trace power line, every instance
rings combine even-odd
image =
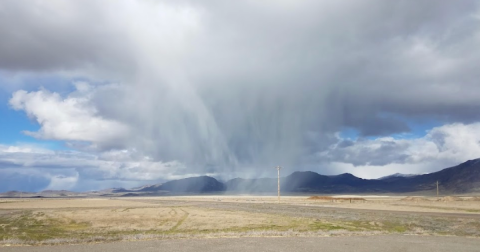
[[[278,183],[277,181],[278,189],[278,203],[280,203],[280,171],[281,167],[279,166],[276,167],[278,174]]]
[[[437,198],[439,195],[439,183],[438,179],[436,183],[437,193]]]

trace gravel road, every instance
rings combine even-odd
[[[407,252],[411,251],[434,252],[449,252],[453,251],[460,252],[467,251],[478,252],[480,248],[480,238],[417,236],[387,235],[385,236],[371,236],[304,238],[299,237],[283,238],[230,238],[208,239],[170,240],[107,243],[101,244],[73,245],[27,247],[4,247],[0,248],[1,252],[58,252],[62,251],[77,252],[128,252],[132,251],[139,252],[158,251],[181,252],[191,251],[200,252],[230,251],[233,252],[256,251],[270,251],[274,252],[291,251],[325,251],[386,252]]]

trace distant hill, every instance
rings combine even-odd
[[[281,179],[281,190],[285,192],[310,193],[400,193],[436,190],[436,183],[438,180],[440,189],[442,193],[457,193],[480,192],[480,159],[476,159],[433,173],[420,175],[406,174],[395,174],[379,179],[362,179],[348,173],[332,176],[326,176],[311,171],[299,172],[295,172],[288,176]],[[277,189],[277,178],[247,179],[236,178],[226,182],[225,187],[227,191],[234,192],[252,193],[259,192],[275,192]]]
[[[420,175],[409,177],[393,177],[382,180],[391,184],[388,188],[393,192],[403,192],[433,190],[436,188],[436,183],[438,180],[440,189],[445,192],[454,193],[480,192],[480,159],[473,160],[470,160],[461,164],[460,165],[444,169],[440,171],[428,174]]]
[[[480,192],[480,159],[475,159],[434,173],[419,175],[413,175],[395,174],[378,179],[362,179],[348,173],[332,176],[328,176],[309,171],[295,172],[281,179],[281,191],[293,193],[402,193],[426,191],[435,192],[437,180],[442,194]],[[114,188],[96,192],[86,193],[75,193],[67,191],[55,191],[51,190],[38,193],[24,193],[12,191],[0,194],[0,197],[32,197],[39,196],[54,197],[87,196],[91,195],[96,196],[131,196],[154,195],[202,193],[275,193],[277,189],[277,178],[270,178],[248,179],[236,178],[223,183],[209,176],[201,176],[169,181],[161,184],[148,185],[132,189]]]
[[[236,178],[225,182],[225,189],[228,191],[242,193],[268,192],[276,190],[277,186],[277,179],[270,178],[250,179]]]
[[[144,187],[140,191],[144,192],[159,191],[165,191],[179,193],[197,193],[218,192],[225,191],[225,185],[214,178],[207,176],[201,176],[199,177],[193,177],[171,181],[161,184]]]
[[[422,191],[431,191],[436,189],[436,181],[439,181],[440,189],[443,193],[457,193],[480,192],[480,159],[468,161],[457,166],[449,168],[433,173],[420,175],[400,174],[395,174],[379,179],[362,179],[348,173],[332,176],[328,176],[309,171],[301,172],[295,172],[286,177],[281,178],[281,191],[295,193],[402,193]],[[231,193],[274,193],[277,189],[277,178],[269,178],[249,179],[235,178],[222,184],[212,177],[198,177],[172,181],[159,185],[144,188],[143,190],[148,191],[161,190],[175,192],[194,192],[198,193],[227,191]]]
[[[420,175],[418,174],[408,174],[396,173],[391,175],[390,175],[379,178],[378,179],[378,180],[382,180],[398,177],[412,177]]]

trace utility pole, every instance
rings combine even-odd
[[[437,198],[439,195],[439,184],[438,179],[436,183],[437,191]]]
[[[278,187],[278,203],[280,203],[280,171],[281,167],[279,166],[276,167],[278,174],[278,183],[277,181]]]

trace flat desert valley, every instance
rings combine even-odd
[[[203,196],[135,197],[101,198],[0,198],[0,246],[6,247],[36,245],[54,245],[100,243],[119,241],[196,239],[201,238],[298,237],[340,237],[390,235],[429,237],[449,236],[466,237],[480,243],[480,197],[470,196],[451,196],[443,197],[348,195],[326,196],[283,196],[279,204],[275,196],[216,196]]]

